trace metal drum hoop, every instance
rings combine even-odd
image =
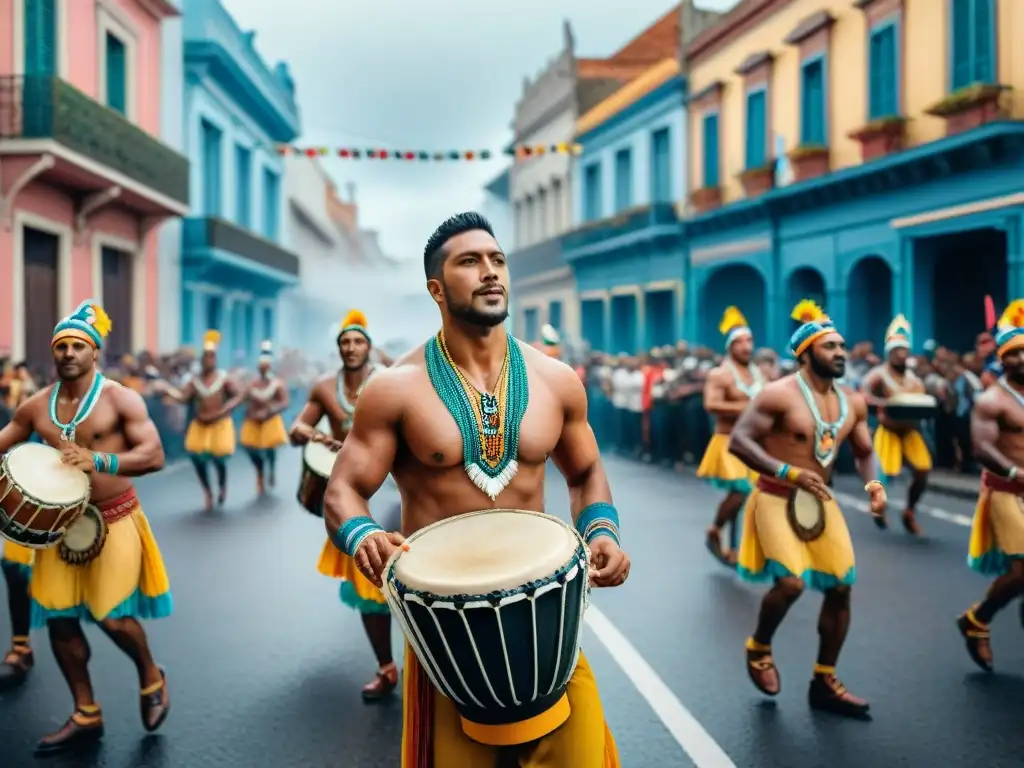
[[[83,516],[91,509],[95,511],[99,523],[98,528],[99,535],[97,540],[98,544],[93,546],[89,550],[75,551],[68,549],[64,544],[63,539],[58,544],[58,552],[62,560],[69,565],[76,566],[86,565],[96,559],[102,551],[110,529],[101,510],[94,505],[87,504]]]
[[[797,489],[791,493],[786,503],[787,519],[791,528],[796,536],[805,543],[813,542],[821,537],[826,527],[824,503],[811,493]],[[796,513],[796,500],[801,494],[805,494],[816,503],[818,511],[818,518],[814,525],[808,528],[801,524]]]

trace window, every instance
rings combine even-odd
[[[951,89],[956,90],[976,82],[991,83],[996,80],[995,51],[995,12],[993,0],[951,0],[952,11],[951,26]]]
[[[24,71],[26,76],[56,76],[57,69],[57,0],[15,0],[24,2]]]
[[[263,337],[261,340],[273,340],[274,336],[274,314],[273,307],[264,307],[262,311],[263,319],[262,317]]]
[[[767,158],[767,92],[762,88],[748,93],[746,107],[746,141],[745,168],[750,169],[760,168],[765,165]]]
[[[236,144],[235,158],[236,170],[236,221],[239,225],[247,228],[251,228],[251,207],[252,157],[250,149]]]
[[[524,309],[524,340],[531,343],[538,340],[540,335],[538,312],[536,308]]]
[[[559,301],[552,301],[549,303],[548,314],[548,323],[557,331],[561,334],[562,328],[562,303]]]
[[[719,170],[720,166],[719,151],[719,118],[718,113],[712,113],[703,116],[703,147],[704,151],[703,164],[703,179],[705,188],[719,187]]]
[[[279,209],[279,176],[270,169],[265,168],[263,172],[263,222],[264,226],[263,233],[269,240],[276,240],[278,233]]]
[[[668,202],[672,201],[670,142],[669,128],[664,128],[654,132],[651,136],[651,169],[650,173],[651,181],[651,203]]]
[[[602,180],[601,167],[598,161],[587,166],[584,171],[583,208],[583,221],[593,221],[601,218],[603,214],[602,207]]]
[[[203,181],[202,185],[203,193],[202,207],[204,216],[216,217],[221,215],[222,176],[221,157],[221,150],[222,134],[220,129],[205,120],[201,120],[201,137]]]
[[[106,103],[112,109],[125,116],[127,112],[127,51],[124,42],[115,35],[108,31],[105,36]]]
[[[824,59],[820,57],[804,62],[802,67],[801,110],[801,145],[827,145],[825,118],[825,78]]]
[[[627,148],[617,151],[615,155],[615,213],[629,208],[632,204],[633,198],[632,159],[631,150]]]
[[[869,120],[874,120],[899,114],[898,93],[899,74],[898,70],[897,29],[895,24],[890,23],[873,29],[869,41]]]

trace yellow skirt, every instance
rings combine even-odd
[[[239,443],[245,448],[253,450],[269,450],[277,448],[288,443],[288,436],[282,416],[278,414],[263,422],[247,419],[242,424],[239,437]]]
[[[464,768],[495,765],[499,749],[472,741],[463,731],[461,718],[453,702],[434,689],[411,649],[407,645],[402,697],[404,714],[401,768]],[[529,747],[529,754],[519,760],[519,768],[619,768],[620,762],[615,741],[605,721],[596,681],[585,657],[581,651],[578,664],[566,690],[571,712],[564,724]]]
[[[35,550],[14,543],[8,540],[4,540],[3,543],[2,555],[0,555],[0,562],[5,567],[13,567],[18,570],[28,572],[31,568],[34,562]]]
[[[230,417],[226,417],[212,424],[203,424],[194,419],[189,425],[185,437],[185,450],[189,453],[199,457],[208,458],[224,458],[230,456],[235,452],[236,444],[234,425]]]
[[[852,585],[856,579],[855,559],[851,538],[844,518],[834,498],[824,503],[825,523],[823,534],[814,541],[806,542],[800,539],[792,529],[787,517],[787,498],[765,491],[758,487],[752,492],[745,507],[743,530],[738,557],[737,570],[744,579],[757,582],[789,577],[800,577],[809,588],[822,591],[845,585]]]
[[[968,564],[973,570],[986,575],[1000,575],[1009,572],[1011,561],[1024,558],[1024,500],[1015,494],[983,486],[973,518],[969,546]]]
[[[325,576],[342,580],[339,592],[341,602],[364,614],[373,614],[388,615],[390,611],[383,593],[359,571],[351,557],[338,550],[331,540],[327,538],[318,563],[318,571]]]
[[[875,430],[874,443],[874,450],[877,457],[881,474],[886,477],[898,477],[905,461],[914,471],[925,472],[932,470],[932,459],[925,441],[919,430],[912,430],[901,435],[891,431],[880,425]]]
[[[716,433],[711,438],[696,474],[716,487],[730,493],[749,494],[758,475],[750,469],[738,458],[728,451],[729,435]]]
[[[91,562],[77,566],[67,564],[61,558],[57,547],[38,551],[30,585],[32,600],[32,626],[36,628],[44,626],[49,619],[66,618],[86,619],[94,621],[132,617],[142,619],[155,619],[170,616],[173,606],[169,580],[163,560],[145,514],[140,507],[129,515],[108,525],[108,535],[100,554]]]

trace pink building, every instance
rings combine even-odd
[[[32,367],[50,369],[49,342],[54,324],[80,301],[92,297],[103,303],[114,322],[108,342],[108,359],[156,346],[158,309],[156,228],[169,217],[183,216],[188,211],[189,161],[160,141],[161,23],[179,12],[170,0],[0,0],[0,350],[8,347],[14,360],[26,359]]]

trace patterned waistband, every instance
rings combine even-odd
[[[122,519],[133,513],[139,507],[139,503],[134,486],[117,496],[94,504],[102,514],[105,522],[112,523]]]
[[[1018,481],[1008,479],[994,474],[985,469],[982,474],[982,485],[987,488],[994,491],[1008,493],[1020,496],[1024,494],[1024,485]]]
[[[756,485],[757,489],[765,493],[779,497],[788,499],[797,487],[781,480],[768,477],[762,475],[757,478]]]

